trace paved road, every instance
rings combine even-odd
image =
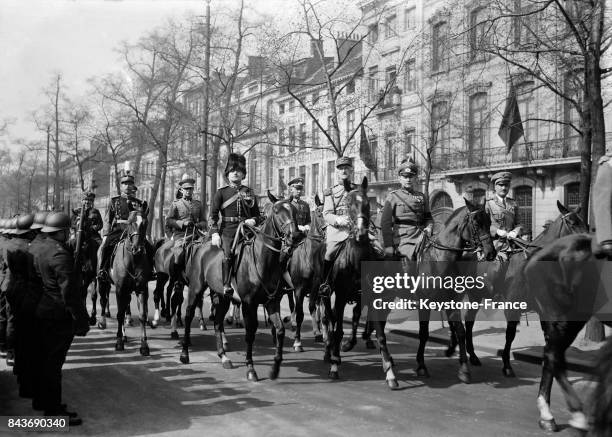
[[[344,354],[340,381],[327,381],[328,366],[322,362],[322,351],[307,330],[303,354],[287,351],[279,379],[273,382],[266,378],[273,354],[269,331],[261,329],[256,341],[255,359],[260,383],[247,382],[245,376],[242,330],[228,329],[231,350],[229,354],[236,368],[232,370],[223,370],[215,353],[212,331],[201,332],[195,327],[190,365],[181,365],[178,360],[180,349],[165,326],[149,332],[151,356],[144,358],[139,356],[138,328],[128,328],[129,341],[125,352],[114,352],[115,320],[111,320],[106,332],[93,328],[88,337],[75,339],[64,372],[64,398],[85,420],[84,425],[71,431],[71,435],[159,435],[254,436],[271,435],[320,436],[361,435],[468,436],[532,436],[545,435],[537,427],[537,411],[535,407],[539,367],[525,363],[515,363],[516,380],[502,377],[498,358],[482,353],[483,368],[473,368],[473,384],[467,385],[458,382],[456,375],[457,361],[443,356],[443,347],[431,344],[427,357],[431,378],[422,381],[414,372],[415,341],[401,336],[390,336],[390,347],[395,359],[402,391],[390,392],[385,386],[378,355],[360,342],[353,352]],[[16,384],[3,362],[0,369],[0,415],[31,414],[29,403],[16,397]],[[560,425],[566,424],[569,416],[560,392],[556,386],[553,391],[553,410]],[[576,373],[573,378],[585,398],[593,384]],[[570,429],[564,429],[559,436],[573,435]]]

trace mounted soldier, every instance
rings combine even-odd
[[[415,190],[415,185],[418,168],[414,161],[410,158],[402,161],[398,170],[399,180],[402,188],[390,192],[385,201],[381,219],[381,229],[386,256],[394,256],[398,253],[410,260],[416,260],[425,235],[431,236],[433,228],[433,220],[425,194]]]
[[[101,245],[102,239],[99,232],[103,227],[103,221],[99,210],[94,207],[95,193],[89,191],[84,193],[83,198],[83,206],[85,207],[84,220],[82,228],[84,235],[84,240],[92,240],[96,242],[97,246]],[[78,229],[79,223],[78,223],[81,216],[81,207],[72,210],[71,226],[75,233]]]
[[[495,194],[493,198],[487,200],[485,204],[485,210],[491,219],[490,235],[494,240],[494,246],[498,254],[502,261],[508,261],[510,255],[512,250],[510,239],[518,238],[522,233],[518,211],[518,206],[514,199],[507,196],[510,186],[512,175],[510,172],[503,171],[495,174],[491,177],[491,181],[494,185]]]
[[[307,202],[301,199],[303,193],[304,183],[303,177],[297,177],[288,182],[289,190],[289,195],[291,202],[296,208],[298,212],[297,217],[297,221],[298,229],[306,234],[310,229],[311,219],[310,206]]]
[[[179,193],[171,205],[166,220],[166,226],[172,233],[174,260],[175,266],[182,270],[185,261],[184,247],[192,242],[194,236],[198,237],[197,230],[203,230],[206,226],[206,222],[202,205],[200,201],[193,199],[193,195],[195,180],[185,173],[179,183]]]
[[[327,224],[326,233],[326,247],[325,251],[321,285],[319,291],[320,296],[329,296],[331,292],[328,282],[331,270],[339,250],[344,242],[349,236],[349,230],[351,226],[346,203],[346,196],[348,193],[344,185],[346,180],[351,190],[358,188],[358,186],[352,182],[353,172],[352,158],[342,156],[336,160],[336,172],[337,184],[330,188],[326,189],[323,193],[325,197],[323,208],[323,215],[324,219]],[[375,251],[381,256],[384,252],[376,237],[372,226],[369,235],[370,241]]]
[[[612,151],[600,158],[593,193],[593,203],[596,239],[596,246],[594,251],[597,257],[606,257],[612,260]]]
[[[243,222],[249,226],[255,226],[263,221],[258,205],[257,198],[249,187],[242,185],[242,182],[246,176],[246,161],[243,155],[230,153],[225,170],[225,174],[230,184],[217,189],[211,203],[210,230],[212,244],[223,249],[224,255],[222,266],[223,285],[225,294],[232,294],[231,278],[235,256],[232,248],[235,238],[239,223]]]

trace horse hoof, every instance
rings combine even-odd
[[[203,331],[207,330],[207,327],[203,320],[200,320],[199,327],[200,330]]]
[[[105,330],[107,326],[106,327],[106,322],[99,322],[97,326],[99,330]]]
[[[320,335],[315,335],[314,342],[317,343],[323,343],[323,335],[319,334]]]
[[[469,360],[472,365],[477,366],[482,366],[482,364],[478,357],[475,355],[470,355],[470,356]]]
[[[277,379],[279,375],[280,367],[274,366],[273,367],[270,371],[269,376],[270,380],[275,380]]]
[[[91,315],[89,319],[89,325],[92,326],[96,325],[97,319],[96,315]]]
[[[388,388],[391,390],[397,390],[399,387],[399,385],[396,379],[390,379],[386,380]]]
[[[232,360],[227,360],[222,362],[222,367],[229,370],[233,369],[233,365],[231,361]]]
[[[174,340],[178,340],[179,339],[179,335],[177,331],[172,331],[170,335],[170,338]]]
[[[119,341],[117,341],[115,347],[115,351],[122,351],[124,350],[124,346],[123,342]]]
[[[338,371],[334,371],[330,370],[328,374],[328,378],[331,380],[338,380],[339,378],[339,373]]]
[[[471,374],[469,371],[461,370],[458,373],[458,377],[460,381],[466,384],[472,383],[471,382]]]
[[[181,352],[180,358],[180,362],[183,364],[189,364],[190,361],[189,356],[188,354],[182,353]]]
[[[376,347],[374,343],[371,339],[367,339],[365,343],[367,349],[375,349]]]
[[[232,325],[234,322],[233,316],[232,318],[231,316],[224,319],[226,320],[226,324],[228,325]]]
[[[107,310],[104,314],[104,316],[108,318],[112,318],[110,311]]]
[[[149,325],[151,329],[156,329],[157,325],[158,327],[158,322],[154,320],[150,322]]]
[[[282,321],[283,321],[284,324],[287,324],[291,322],[291,317],[289,316],[285,316]]]
[[[503,376],[513,378],[517,376],[511,367],[504,367],[502,370]]]
[[[258,381],[258,377],[256,373],[253,369],[251,369],[247,371],[247,380],[252,382],[256,382]]]
[[[343,343],[341,348],[342,352],[346,352],[351,351],[354,347],[356,343],[356,339],[352,339],[344,342]]]
[[[140,348],[140,352],[141,356],[148,356],[150,355],[150,351],[148,346],[141,346]]]
[[[427,369],[424,365],[420,366],[416,369],[416,372],[419,377],[423,377],[428,378],[430,377],[430,375]]]
[[[449,347],[448,347],[445,352],[445,356],[450,358],[451,357],[455,354],[455,348]]]
[[[539,419],[538,423],[540,428],[545,431],[550,432],[557,432],[560,430],[559,429],[554,419],[547,420],[541,419]]]
[[[302,346],[294,346],[294,351],[297,352],[304,352],[304,350]]]

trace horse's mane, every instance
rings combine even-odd
[[[447,219],[444,224],[445,227],[449,225],[455,218],[467,208],[466,206],[462,206],[453,211],[452,213]]]

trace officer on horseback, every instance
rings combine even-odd
[[[291,202],[296,208],[298,212],[296,219],[297,219],[297,225],[299,230],[306,233],[310,230],[311,217],[310,214],[310,207],[308,203],[301,199],[301,196],[303,192],[304,184],[304,179],[301,177],[297,177],[288,182],[290,194],[289,194]]]
[[[522,232],[522,228],[519,222],[518,205],[513,199],[507,196],[509,189],[512,176],[510,172],[503,171],[496,173],[491,177],[491,181],[494,185],[495,195],[493,198],[487,200],[485,204],[485,210],[490,217],[491,221],[490,233],[494,241],[494,246],[502,260],[507,261],[511,250],[509,240],[520,236]]]
[[[166,220],[166,225],[172,232],[172,238],[174,241],[174,255],[175,265],[181,267],[184,263],[184,254],[183,249],[185,245],[191,243],[192,239],[192,235],[196,229],[205,229],[206,225],[206,221],[203,215],[202,203],[197,200],[193,199],[193,195],[195,180],[185,173],[179,183],[179,193],[178,198],[173,201],[170,207]]]
[[[95,193],[90,191],[83,194],[83,205],[85,209],[84,221],[82,229],[86,239],[93,239],[99,247],[102,241],[99,231],[103,228],[103,221],[99,210],[94,207]],[[78,229],[82,206],[72,210],[71,225],[72,229],[76,232]]]
[[[232,294],[231,277],[234,262],[233,245],[239,223],[243,222],[247,225],[254,226],[262,222],[263,218],[260,213],[256,197],[249,187],[241,185],[246,175],[246,161],[243,155],[230,153],[225,170],[225,174],[230,184],[219,188],[214,194],[211,205],[210,230],[212,244],[223,249],[224,255],[222,266],[222,275],[225,294]]]
[[[393,256],[398,252],[409,260],[417,260],[417,252],[425,235],[431,236],[433,228],[433,220],[428,203],[424,194],[415,190],[414,187],[418,169],[414,161],[410,158],[402,161],[398,170],[401,188],[390,192],[385,201],[381,221],[381,229],[386,256]]]
[[[593,202],[596,239],[597,246],[594,253],[598,256],[605,256],[609,259],[612,259],[612,151],[600,158],[593,193]]]
[[[334,262],[342,244],[349,236],[351,224],[346,203],[346,196],[348,193],[345,188],[344,181],[348,181],[351,190],[357,188],[357,185],[351,182],[353,166],[351,158],[342,156],[336,160],[336,175],[338,183],[332,187],[323,191],[325,198],[323,208],[323,215],[324,219],[327,224],[326,233],[326,246],[322,276],[322,282],[318,293],[322,296],[329,296],[331,292],[328,281]],[[374,251],[382,255],[384,252],[372,229],[369,236]]]

